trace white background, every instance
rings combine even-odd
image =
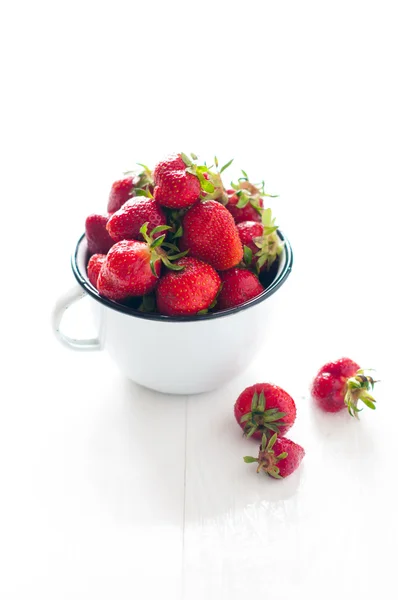
[[[5,600],[48,599],[181,598],[185,599],[258,597],[280,599],[375,597],[382,584],[394,588],[397,545],[396,438],[397,394],[394,382],[397,360],[396,275],[398,95],[396,85],[398,48],[394,2],[172,2],[39,2],[4,2],[0,15],[1,84],[1,166],[2,217],[1,332],[3,350],[0,405],[0,597]],[[153,165],[165,152],[192,151],[227,162],[231,157],[255,179],[265,178],[268,190],[281,196],[273,205],[278,222],[291,241],[295,254],[294,272],[279,294],[275,318],[265,333],[265,348],[247,371],[220,391],[200,397],[162,397],[125,380],[104,354],[75,354],[57,344],[50,329],[50,314],[57,296],[74,283],[68,260],[88,212],[105,210],[110,183],[137,161]],[[301,470],[283,483],[259,477],[240,458],[255,450],[252,443],[242,440],[232,414],[233,401],[245,386],[265,379],[285,387],[296,399],[299,414],[291,436],[307,449]],[[344,354],[379,371],[378,408],[355,422],[346,415],[326,416],[313,410],[307,387],[319,365]],[[154,369],[165,348],[156,348],[154,339]]]

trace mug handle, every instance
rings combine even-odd
[[[54,307],[52,317],[52,326],[57,339],[63,344],[69,348],[76,350],[90,351],[93,350],[100,350],[101,346],[99,338],[83,339],[77,339],[70,337],[61,331],[60,327],[64,313],[71,305],[85,297],[88,294],[78,285],[76,285],[59,298]]]

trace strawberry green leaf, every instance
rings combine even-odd
[[[204,309],[199,311],[195,314],[200,315],[204,315],[208,313],[208,309]]]
[[[262,223],[264,227],[268,227],[272,225],[272,212],[270,208],[266,208],[268,209],[264,209],[262,213]]]
[[[260,393],[259,398],[258,404],[257,406],[257,410],[262,412],[265,410],[266,402],[266,401],[263,389]]]
[[[149,168],[149,167],[142,163],[135,163],[139,166],[143,167],[145,171],[150,172],[152,171]]]
[[[250,456],[244,456],[243,459],[245,463],[251,463],[258,462],[258,459]]]
[[[182,265],[176,265],[171,262],[167,256],[162,255],[161,258],[162,261],[165,266],[171,270],[178,271],[184,270],[185,267]]]
[[[232,159],[226,163],[220,170],[220,174],[224,172],[232,163],[234,159]]]
[[[287,452],[283,452],[277,456],[277,460],[281,460],[287,458],[288,454]]]
[[[163,236],[160,236],[156,239],[150,244],[150,248],[153,249],[157,247],[161,246],[165,239],[165,235],[161,235]]]
[[[135,188],[134,193],[135,196],[143,196],[151,198],[153,198],[153,197],[150,191],[146,189],[139,188]]]
[[[248,176],[246,172],[242,169],[241,171],[245,179],[248,180]]]
[[[167,256],[168,260],[176,260],[183,257],[187,255],[189,251],[189,249],[187,250],[174,255],[169,255]]]
[[[161,225],[157,226],[151,230],[150,235],[152,236],[158,233],[172,229],[171,228],[171,227],[167,225]]]
[[[187,167],[193,166],[191,165],[193,164],[192,162],[186,154],[182,153],[180,153],[181,158]]]
[[[254,392],[252,399],[251,407],[251,411],[253,412],[257,410],[258,402],[259,399],[258,394],[257,392]]]
[[[182,225],[180,225],[175,233],[174,232],[173,238],[176,239],[182,237],[183,233],[183,229]]]
[[[150,261],[150,267],[152,272],[155,277],[159,277],[158,276],[156,272],[153,258],[151,258]]]
[[[193,154],[195,153],[190,153],[191,156],[193,160],[197,160],[198,159],[197,155]]]
[[[250,199],[250,197],[245,194],[241,193],[243,194],[239,194],[239,200],[237,204],[236,205],[237,208],[244,208],[249,203]]]
[[[275,433],[270,439],[266,447],[268,451],[271,451],[277,439],[277,434]]]
[[[250,266],[252,261],[253,256],[253,252],[252,251],[248,246],[244,245],[244,261],[247,266]]]
[[[216,167],[217,169],[218,167],[218,163],[219,165],[217,157],[215,155],[214,159],[214,163]]]

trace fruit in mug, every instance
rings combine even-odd
[[[296,406],[294,401],[290,395],[283,389],[273,384],[267,383],[259,383],[248,387],[243,391],[235,402],[234,411],[235,418],[247,437],[251,437],[261,440],[263,433],[274,432],[283,437],[293,424],[296,417]]]
[[[215,301],[218,293],[221,281],[219,276],[215,270],[209,265],[197,259],[186,256],[176,261],[175,265],[182,268],[179,272],[171,271],[167,272],[160,280],[157,286],[156,291],[157,308],[160,313],[164,315],[174,316],[179,315],[192,315],[206,312],[212,305]]]
[[[154,172],[154,177],[156,184],[154,190],[154,199],[162,206],[174,209],[180,209],[188,207],[195,203],[199,199],[202,190],[200,181],[195,171],[188,172],[188,168],[194,165],[186,155],[179,154],[170,156],[156,165]]]
[[[85,224],[85,231],[87,242],[88,250],[90,254],[106,254],[113,245],[115,241],[110,237],[106,228],[108,217],[98,214],[92,214],[87,217]]]
[[[166,225],[166,217],[163,211],[154,199],[143,196],[139,196],[131,199],[124,203],[122,207],[109,218],[106,228],[111,237],[115,241],[128,240],[133,239],[141,241],[144,239],[140,231],[141,227],[148,222],[148,230],[151,231],[155,228],[161,225]],[[159,231],[158,233],[154,234],[154,238],[161,236],[163,232]]]
[[[311,391],[313,399],[322,410],[329,412],[337,412],[345,408],[347,408],[351,416],[358,417],[358,413],[363,409],[358,409],[358,402],[360,401],[371,409],[375,409],[375,400],[370,393],[376,382],[370,375],[366,375],[364,370],[355,362],[345,357],[329,363],[322,366],[313,381]]]
[[[133,188],[134,176],[129,176],[119,180],[115,181],[112,185],[111,190],[109,196],[108,203],[107,207],[108,213],[113,213],[119,210],[124,203],[130,198],[133,192]]]
[[[264,270],[269,270],[282,251],[282,245],[277,234],[278,227],[275,225],[275,221],[272,217],[271,209],[265,209],[262,213],[262,223],[251,221],[242,222],[237,225],[238,232],[244,249],[244,257],[246,265],[254,268],[257,274]]]
[[[260,196],[250,199],[245,203],[240,199],[235,190],[227,190],[228,201],[226,207],[233,217],[237,224],[244,221],[261,221],[261,210],[263,207],[263,200]]]
[[[106,260],[100,272],[97,283],[100,294],[111,299],[122,299],[131,296],[140,296],[150,293],[155,287],[159,277],[162,263],[160,256],[156,250],[151,250],[150,246],[145,242],[141,242],[134,240],[125,240],[115,243],[107,255]]]
[[[153,172],[153,176],[155,187],[159,183],[164,174],[168,174],[175,171],[181,171],[186,169],[186,165],[182,158],[180,154],[171,154],[156,165]]]
[[[213,200],[200,201],[187,211],[182,222],[183,233],[180,244],[181,249],[189,250],[190,255],[208,263],[216,269],[222,271],[236,266],[243,258],[243,249],[235,223],[231,215],[223,205]]]
[[[247,269],[233,268],[220,273],[222,284],[222,288],[218,297],[216,308],[221,310],[238,306],[251,299],[259,295],[264,289],[257,276]]]
[[[287,477],[295,471],[299,466],[305,454],[304,450],[301,446],[286,438],[278,438],[276,432],[268,441],[265,434],[263,434],[258,457],[245,456],[243,460],[247,463],[258,462],[257,473],[264,472],[271,477],[279,479]]]
[[[90,257],[87,267],[87,275],[89,280],[95,288],[97,286],[97,282],[99,274],[104,263],[106,259],[106,254],[95,254]]]

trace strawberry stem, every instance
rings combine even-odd
[[[271,431],[278,435],[282,426],[288,425],[289,424],[282,420],[286,415],[286,413],[282,412],[277,408],[266,409],[266,399],[263,391],[261,391],[259,395],[256,391],[252,396],[251,411],[242,416],[239,423],[245,423],[244,432],[247,438],[251,437],[256,431],[264,433],[270,431]]]
[[[372,410],[376,410],[376,400],[368,391],[373,390],[374,384],[378,382],[370,376],[365,374],[364,370],[360,369],[353,377],[347,379],[344,401],[350,415],[359,419],[358,413],[363,410],[358,408],[358,402],[360,401]]]

